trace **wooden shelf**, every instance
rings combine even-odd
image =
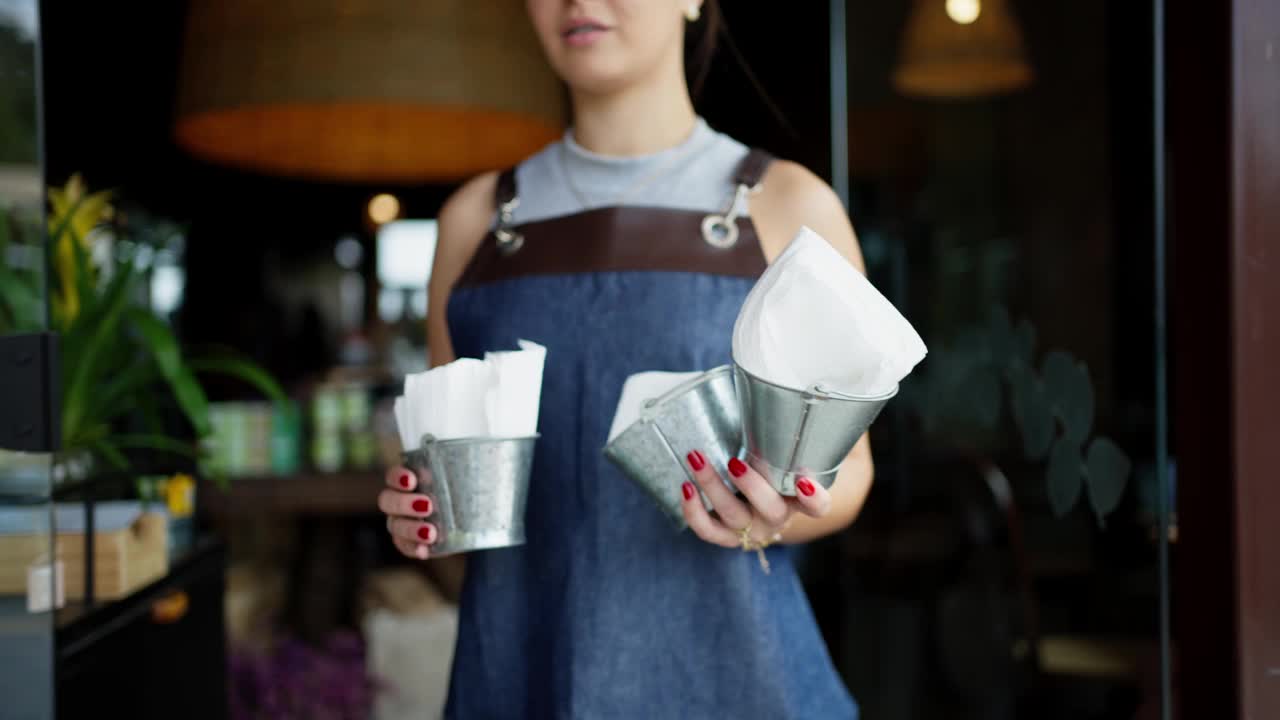
[[[249,477],[229,479],[225,489],[209,479],[199,480],[199,512],[217,516],[283,513],[348,515],[377,513],[377,495],[383,485],[383,477],[376,471],[331,473],[306,473],[284,476]]]

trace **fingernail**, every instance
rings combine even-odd
[[[412,504],[412,509],[416,512],[427,514],[430,509],[430,501],[426,499],[417,499]]]
[[[420,559],[426,559],[428,554],[428,548],[424,545],[418,545],[415,549],[415,555]]]
[[[682,486],[682,492],[685,500],[689,500],[693,499],[695,492],[693,484],[688,482],[684,482]]]
[[[806,496],[812,496],[815,491],[815,487],[809,479],[802,477],[797,480],[796,485],[801,493]]]
[[[746,474],[747,470],[747,465],[737,458],[732,458],[728,464],[728,468],[731,475],[736,478],[739,478]]]
[[[411,487],[412,479],[412,474],[408,472],[402,472],[399,477],[399,482],[402,487],[407,488]]]
[[[687,459],[694,472],[703,470],[706,464],[706,461],[703,455],[699,451],[695,450],[687,454]]]
[[[434,535],[433,528],[427,524],[418,527],[417,534],[419,538],[426,541],[430,541]]]

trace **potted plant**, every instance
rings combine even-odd
[[[195,354],[184,351],[165,319],[151,307],[145,280],[166,233],[122,217],[111,205],[112,192],[89,192],[77,174],[63,187],[49,190],[48,245],[49,327],[60,335],[61,385],[61,451],[57,462],[63,476],[84,473],[87,465],[129,469],[131,451],[154,450],[196,457],[210,430],[208,399],[198,377],[212,373],[230,375],[248,383],[273,400],[282,401],[286,396],[276,381],[259,366],[230,351]],[[39,264],[13,267],[7,262],[0,269],[0,333],[40,328],[43,311]],[[0,258],[20,254],[19,223],[0,216]],[[175,407],[190,425],[191,434],[167,432],[163,412]],[[28,241],[25,255],[35,256]]]

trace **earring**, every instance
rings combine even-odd
[[[696,4],[691,4],[686,9],[684,14],[687,20],[692,23],[699,21],[701,13],[700,5]]]

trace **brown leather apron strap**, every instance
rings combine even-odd
[[[460,287],[522,276],[596,272],[639,271],[647,270],[695,272],[757,278],[767,266],[752,222],[743,211],[746,194],[758,186],[774,157],[761,149],[751,149],[735,170],[732,181],[737,188],[734,201],[722,214],[685,210],[638,207],[607,207],[516,225],[513,212],[519,201],[514,168],[500,173],[494,193],[498,219],[490,235],[493,241],[481,244],[459,281]],[[520,252],[527,240],[537,252]],[[700,236],[707,242],[689,241]]]
[[[489,235],[493,239],[480,245],[458,282],[457,288],[520,277],[602,272],[645,271],[675,271],[757,278],[767,265],[751,220],[743,216],[735,221],[739,239],[732,247],[716,248],[700,239],[705,216],[701,211],[640,207],[608,207],[525,223],[506,230],[499,228]],[[501,232],[510,232],[515,239],[502,240]]]
[[[762,149],[752,148],[740,163],[734,175],[734,185],[745,185],[749,188],[753,188],[760,184],[770,164],[774,159],[772,155]]]

